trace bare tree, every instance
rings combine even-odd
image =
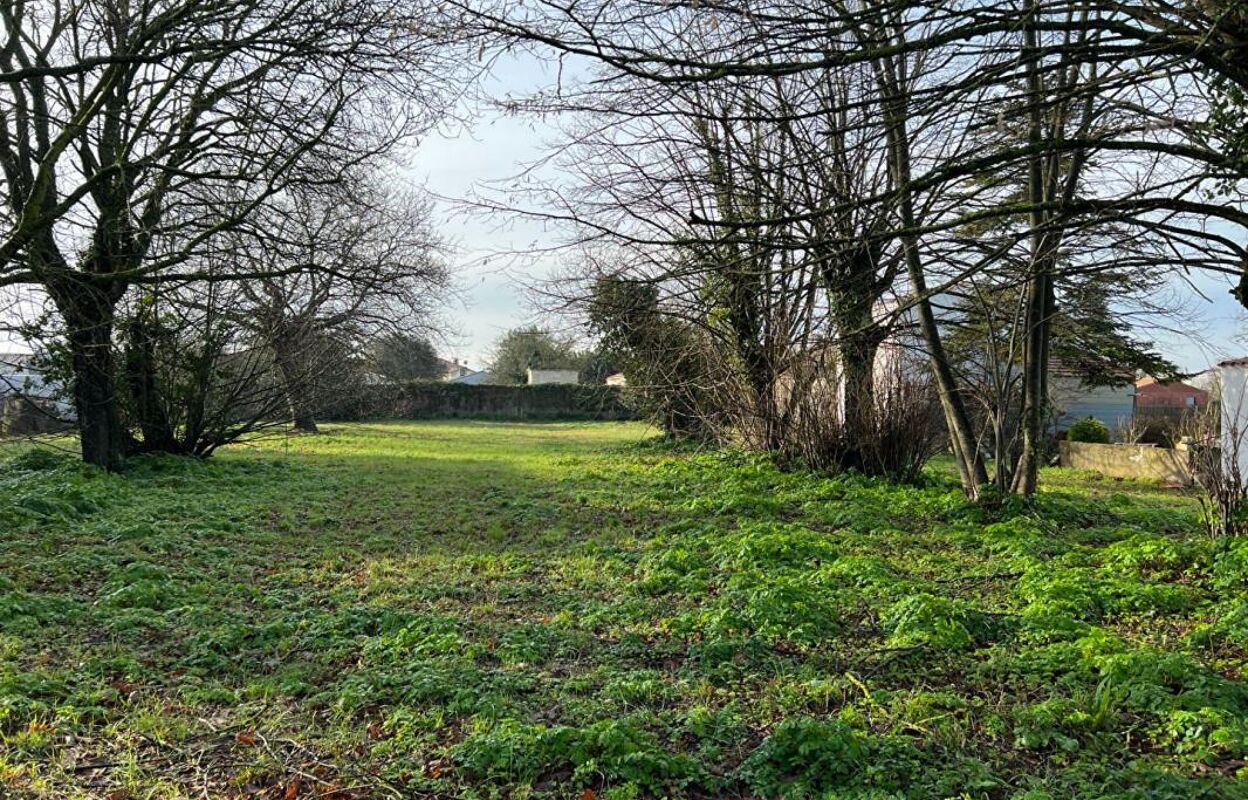
[[[230,307],[233,299],[226,284],[198,283],[180,287],[162,285],[147,293],[125,299],[118,309],[119,390],[120,412],[128,435],[139,433],[129,443],[130,452],[159,452],[206,457],[223,445],[282,423],[286,395],[265,349],[250,332],[232,325],[222,310]],[[182,302],[190,290],[200,298],[194,305]]]
[[[19,0],[3,5],[4,40],[0,52],[0,168],[3,176],[0,251],[0,286],[32,284],[47,292],[64,321],[73,369],[73,391],[85,461],[116,469],[129,444],[119,414],[112,349],[116,307],[130,287],[202,277],[183,267],[221,232],[245,223],[267,198],[295,186],[333,184],[347,168],[377,156],[427,122],[448,76],[432,66],[441,45],[428,7],[396,0],[256,0],[213,4],[171,0],[136,5],[105,0],[82,0],[53,4]],[[76,65],[69,75],[53,66]]]
[[[436,305],[446,292],[449,277],[441,243],[432,230],[429,201],[417,195],[388,190],[367,181],[354,180],[333,190],[293,191],[272,198],[257,213],[259,228],[254,236],[236,232],[224,238],[225,246],[212,257],[209,270],[261,276],[232,282],[233,301],[219,313],[233,325],[251,332],[269,353],[285,391],[290,419],[299,432],[317,432],[316,416],[326,394],[342,390],[342,377],[349,372],[349,359],[360,356],[374,337],[400,333],[432,333],[436,324]]]
[[[1111,256],[1122,269],[1183,271],[1197,269],[1240,277],[1248,260],[1242,243],[1216,226],[1246,227],[1243,208],[1211,199],[1209,189],[1236,176],[1234,136],[1210,139],[1208,125],[1190,122],[1219,108],[1209,97],[1234,78],[1242,16],[1224,3],[1185,14],[1177,4],[1147,3],[1127,8],[1083,0],[1036,1],[1013,5],[851,2],[815,3],[778,0],[757,4],[582,2],[566,5],[535,2],[475,4],[471,9],[482,30],[599,64],[591,91],[539,98],[541,110],[590,111],[596,136],[619,150],[621,127],[635,126],[623,141],[648,143],[587,180],[583,168],[576,176],[621,211],[613,215],[568,203],[555,216],[582,228],[581,244],[607,237],[646,247],[657,242],[749,242],[787,254],[789,271],[808,242],[827,235],[794,236],[795,226],[836,228],[847,215],[875,214],[876,277],[896,252],[905,268],[897,318],[913,319],[923,337],[965,489],[973,496],[989,478],[965,394],[943,342],[947,324],[936,300],[980,273],[1008,262],[1026,264],[1019,318],[1021,451],[1008,469],[1010,488],[1022,494],[1034,493],[1048,406],[1047,370],[1060,271],[1055,260],[1069,241],[1115,225],[1119,230]],[[851,113],[874,107],[888,180],[873,191],[833,197],[801,209],[791,201],[810,168],[802,158],[753,158],[765,167],[745,172],[755,215],[682,212],[678,180],[657,165],[675,163],[696,139],[677,123],[636,134],[638,120],[669,119],[685,96],[728,96],[748,85],[751,97],[765,97],[771,84],[850,85],[863,70],[875,85],[840,105]],[[751,143],[760,121],[782,124],[816,118],[834,104],[807,95],[790,104],[735,105],[716,116],[690,108],[686,116]],[[988,248],[971,246],[957,232],[996,220],[1018,220]],[[648,194],[635,217],[624,211],[625,187],[643,186]],[[828,136],[823,159],[809,158],[810,166],[834,164],[837,139]],[[1202,41],[1192,35],[1207,21],[1211,35]],[[854,269],[852,277],[869,284],[867,269]],[[1095,270],[1087,247],[1082,270]],[[833,290],[854,284],[841,274]],[[679,268],[649,276],[688,274]],[[751,157],[767,148],[742,148]]]

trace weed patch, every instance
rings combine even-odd
[[[294,784],[298,796],[598,799],[746,797],[878,800],[1066,800],[1248,797],[1248,691],[1242,671],[1248,652],[1248,548],[1203,537],[1196,502],[1180,493],[1049,470],[1035,503],[968,504],[938,464],[919,487],[777,469],[763,456],[663,446],[634,424],[429,423],[332,426],[322,435],[232,448],[211,460],[140,458],[122,475],[107,475],[45,450],[28,450],[0,462],[0,794],[6,798],[281,797]]]

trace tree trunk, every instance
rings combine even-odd
[[[776,397],[774,380],[768,376],[759,381],[757,386],[758,408],[762,418],[763,430],[761,435],[762,449],[766,452],[776,452],[783,446],[785,438]]]
[[[988,474],[975,442],[970,416],[961,395],[940,334],[931,304],[915,233],[906,233],[901,237],[908,278],[916,298],[914,306],[918,314],[920,330],[925,343],[964,492],[973,499],[979,497],[979,487],[988,483]],[[898,208],[903,230],[910,232],[918,230],[911,188],[911,171],[905,100],[898,85],[895,67],[888,62],[882,67],[883,77],[881,87],[885,97],[886,135],[894,186],[898,196]]]
[[[846,456],[849,462],[844,465],[870,473],[867,445],[876,437],[876,379],[875,358],[885,333],[876,322],[873,307],[876,299],[863,275],[854,275],[849,280],[837,282],[843,292],[853,292],[853,296],[844,296],[831,300],[837,331],[836,352],[841,374],[841,399],[844,410],[844,428],[847,447]]]
[[[1045,315],[1046,275],[1041,264],[1032,266],[1038,272],[1028,283],[1028,306],[1026,316],[1026,336],[1023,361],[1022,447],[1014,474],[1012,489],[1015,493],[1025,496],[1032,496],[1037,490],[1039,465],[1044,444],[1044,410],[1047,404],[1046,391],[1046,363],[1048,325]]]
[[[917,243],[911,243],[907,248],[908,274],[917,295],[916,308],[919,315],[920,327],[936,384],[952,447],[964,490],[971,499],[979,498],[979,487],[989,482],[988,474],[975,442],[970,417],[957,386],[930,302],[927,287],[917,255]]]
[[[144,310],[140,310],[137,315],[126,327],[125,376],[133,413],[143,437],[141,451],[182,454],[186,451],[178,440],[161,399],[156,373],[154,332]]]
[[[282,379],[293,428],[297,432],[313,434],[320,432],[315,417],[315,409],[310,390],[311,376],[307,374],[308,370],[300,368],[301,356],[300,348],[284,337],[278,337],[273,344],[276,363]]]
[[[319,433],[319,428],[315,420],[315,416],[311,410],[305,406],[300,407],[292,407],[292,427],[297,432],[313,434]]]
[[[856,341],[849,347],[841,347],[841,368],[845,383],[845,433],[850,445],[851,457],[855,462],[852,467],[866,469],[866,446],[875,436],[875,363],[876,343],[868,341]]]
[[[1009,437],[1007,433],[1007,426],[1004,408],[1003,404],[998,404],[997,408],[991,412],[991,420],[993,435],[993,449],[995,465],[994,484],[1000,492],[1005,493],[1009,491],[1012,481],[1012,470],[1014,463]]]
[[[73,371],[72,390],[80,435],[81,456],[84,462],[112,471],[121,470],[126,446],[126,433],[122,424],[116,389],[112,339],[115,317],[116,290],[108,292],[80,282],[65,286],[50,286],[52,297],[65,321]]]
[[[1047,234],[1043,229],[1047,219],[1042,206],[1047,196],[1040,147],[1043,143],[1041,104],[1041,79],[1039,73],[1037,38],[1034,24],[1035,6],[1033,2],[1031,10],[1031,19],[1024,32],[1024,48],[1030,56],[1028,63],[1029,119],[1029,139],[1033,152],[1029,160],[1028,193],[1031,204],[1030,223],[1031,272],[1026,287],[1025,335],[1023,361],[1022,447],[1012,486],[1014,492],[1029,498],[1037,489],[1039,465],[1044,444],[1044,410],[1047,404],[1047,364],[1049,329],[1049,311],[1052,277],[1048,265]]]

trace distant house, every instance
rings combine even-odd
[[[0,433],[11,434],[38,433],[63,428],[65,422],[72,420],[75,415],[64,385],[57,381],[48,379],[31,354],[15,353],[0,353],[0,429]]]
[[[1214,367],[1189,377],[1184,381],[1188,385],[1206,392],[1209,402],[1216,402],[1220,399],[1221,377],[1220,368]]]
[[[484,385],[492,382],[492,373],[487,370],[470,371],[470,370],[456,377],[447,379],[449,383],[468,385]]]
[[[1134,415],[1136,389],[1129,376],[1124,375],[1121,383],[1110,386],[1095,386],[1087,384],[1077,371],[1066,368],[1059,364],[1050,364],[1050,401],[1054,414],[1054,432],[1062,432],[1081,419],[1092,417],[1100,421],[1112,431],[1130,423]]]
[[[1168,415],[1178,415],[1190,410],[1203,409],[1209,402],[1209,393],[1205,390],[1181,381],[1162,382],[1152,377],[1145,377],[1136,381],[1136,411],[1141,414]]]
[[[443,372],[442,379],[446,381],[455,381],[459,379],[475,372],[471,368],[455,359],[450,360],[439,358],[438,360]]]
[[[61,400],[65,394],[65,388],[60,382],[46,379],[43,370],[37,366],[33,355],[20,353],[0,353],[0,396],[20,395],[31,399],[53,401]],[[70,408],[66,402],[65,409]]]
[[[527,374],[527,383],[531,385],[552,384],[579,384],[578,370],[548,369],[528,369]]]
[[[624,374],[622,373],[615,373],[606,377],[605,384],[611,386],[627,386],[627,380]]]

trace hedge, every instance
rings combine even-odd
[[[409,383],[365,386],[325,410],[322,416],[331,421],[355,421],[373,419],[473,418],[509,420],[620,420],[637,418],[637,414],[624,403],[620,387],[595,385],[550,384],[532,385],[472,385],[436,382],[413,382]]]

